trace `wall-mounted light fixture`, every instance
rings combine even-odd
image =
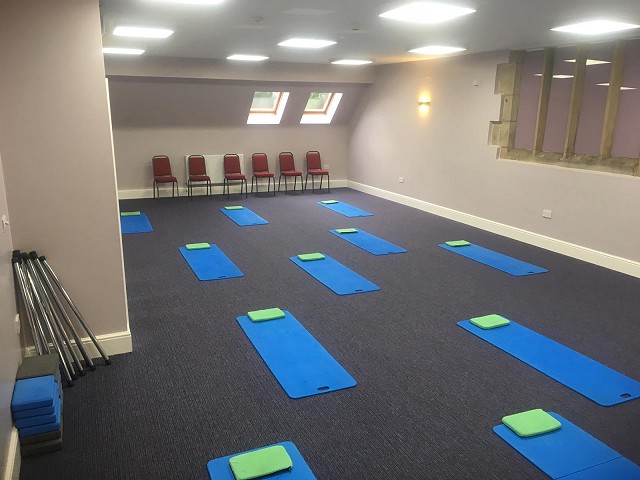
[[[419,110],[422,114],[427,112],[429,108],[431,103],[428,99],[427,97],[422,97],[418,100]]]

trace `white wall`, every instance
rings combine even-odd
[[[381,67],[377,81],[367,90],[351,123],[348,170],[349,180],[406,196],[634,261],[640,261],[640,250],[636,247],[640,233],[640,178],[600,173],[496,159],[496,147],[487,146],[489,121],[499,119],[501,96],[493,94],[496,65],[508,61],[507,53],[490,53]],[[422,93],[429,94],[432,104],[427,115],[419,115],[417,101]],[[541,218],[543,208],[553,210],[552,220]],[[398,176],[405,176],[405,184],[398,183]]]
[[[174,176],[178,178],[181,191],[186,179],[184,161],[184,154],[209,154],[242,153],[249,167],[246,171],[250,183],[251,175],[250,160],[252,153],[262,152],[268,155],[271,172],[278,173],[277,154],[282,151],[291,151],[294,155],[297,169],[304,170],[304,155],[309,150],[319,150],[324,163],[329,165],[331,178],[335,180],[346,178],[347,160],[347,127],[317,126],[297,126],[293,127],[252,125],[241,127],[183,127],[144,129],[114,129],[115,153],[119,187],[122,196],[127,196],[127,191],[148,190],[137,195],[129,192],[129,196],[151,195],[152,179],[151,159],[153,155],[164,154],[170,157]],[[214,193],[221,193],[219,186]]]
[[[9,0],[2,3],[0,9],[0,63],[3,72],[0,78],[0,142],[14,247],[25,251],[34,250],[46,255],[96,335],[129,331],[115,175],[102,50],[98,0],[29,1]]]

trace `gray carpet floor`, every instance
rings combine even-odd
[[[146,211],[155,232],[123,236],[129,307],[134,353],[114,357],[111,367],[100,367],[64,391],[64,450],[22,460],[21,479],[207,479],[206,464],[211,459],[287,440],[294,441],[318,479],[540,479],[548,478],[491,431],[504,415],[534,408],[556,411],[636,463],[640,463],[640,399],[609,408],[602,407],[456,326],[457,321],[497,312],[632,377],[640,380],[640,280],[353,190],[336,188],[331,194],[262,196],[246,199],[170,198],[121,201],[121,209]],[[288,398],[235,321],[236,316],[274,305],[289,310],[357,381],[357,387],[296,400]],[[316,250],[328,254],[381,287],[381,291],[338,297],[290,261],[287,257]],[[216,243],[246,275],[241,278],[200,283],[177,250],[179,246],[195,242]],[[549,269],[550,273],[517,278],[436,247],[440,242],[463,239]],[[408,253],[376,257],[328,233],[329,228],[357,227],[408,249]],[[217,210],[222,206],[242,203],[271,223],[265,226],[239,227]],[[314,203],[331,197],[372,212],[376,216],[349,219]]]

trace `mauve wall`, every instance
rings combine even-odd
[[[101,39],[100,15],[97,0],[33,0],[28,2],[14,0],[2,2],[0,17],[0,58],[0,143],[8,204],[11,215],[13,245],[18,249],[45,254],[96,335],[128,331],[128,318],[113,155]]]
[[[487,146],[488,124],[499,117],[501,98],[493,93],[496,65],[507,61],[507,53],[491,53],[380,67],[378,81],[367,91],[353,120],[349,148],[348,178],[353,181],[390,191],[525,230],[640,262],[640,251],[637,246],[640,235],[640,178],[515,161],[496,159],[496,149]],[[416,102],[422,92],[430,94],[432,105],[427,117],[420,117]],[[542,218],[542,209],[553,210],[553,219]],[[405,178],[405,183],[398,183],[398,175]],[[477,78],[481,86],[472,86]]]
[[[610,83],[611,63],[586,66],[582,101],[579,116],[574,153],[579,154],[599,155],[600,147],[606,105],[608,93],[608,87],[597,84]],[[611,62],[613,54],[613,43],[591,45],[588,49],[587,58],[591,60],[595,60]]]
[[[544,57],[544,50],[526,52],[523,62],[521,74],[521,78],[520,99],[517,120],[517,126],[514,146],[518,149],[532,150],[533,146],[542,76],[535,75],[542,72]]]
[[[546,122],[543,145],[543,151],[562,153],[564,150],[564,146],[573,80],[573,78],[555,78],[558,75],[574,76],[575,63],[568,63],[563,60],[576,58],[576,47],[567,47],[565,48],[558,48],[556,51],[553,69],[554,78],[552,78],[548,112]]]
[[[640,38],[627,44],[625,55],[625,68],[623,74],[622,85],[635,90],[624,90],[620,92],[620,101],[614,133],[611,156],[629,157],[633,158],[640,156]]]
[[[246,163],[249,183],[251,178],[250,160],[252,153],[260,152],[267,153],[271,172],[277,172],[277,154],[282,151],[291,151],[294,155],[297,169],[304,169],[304,154],[309,150],[320,150],[323,163],[329,165],[332,180],[346,179],[347,147],[347,126],[299,126],[279,127],[255,125],[251,126],[222,128],[205,127],[140,128],[114,129],[114,140],[117,172],[120,191],[152,189],[152,177],[151,159],[153,155],[164,154],[170,157],[173,173],[178,179],[182,195],[186,193],[184,183],[186,179],[184,154],[210,154],[243,153]],[[222,187],[214,187],[214,193],[221,193]]]
[[[0,226],[0,472],[4,472],[8,453],[9,442],[13,424],[10,408],[16,372],[20,361],[20,344],[14,321],[16,311],[11,260],[11,256],[13,248],[10,226],[4,227]],[[2,162],[0,157],[0,217],[5,214],[10,220],[5,193],[5,185],[2,167]],[[0,143],[0,155],[2,149]]]

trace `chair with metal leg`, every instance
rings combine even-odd
[[[320,190],[322,189],[322,185],[323,177],[327,175],[327,184],[328,192],[330,192],[330,180],[329,171],[325,169],[322,169],[322,164],[320,154],[318,151],[309,151],[306,153],[307,173],[305,179],[305,191],[307,188],[307,184],[309,175],[313,176],[312,177],[312,191],[315,192],[315,176],[320,176]]]
[[[157,155],[152,158],[152,165],[154,178],[153,189],[154,189],[153,194],[154,198],[159,197],[159,184],[172,183],[172,197],[176,196],[174,190],[176,190],[179,197],[179,190],[176,177],[172,175],[170,160],[168,156],[164,155]]]
[[[188,179],[187,183],[188,189],[188,195],[192,200],[193,194],[193,186],[205,186],[207,189],[207,193],[211,199],[212,189],[210,177],[207,175],[204,155],[190,155],[188,158]]]
[[[245,197],[246,199],[248,190],[247,186],[246,177],[241,171],[239,155],[235,154],[225,154],[223,160],[224,173],[223,188],[223,195],[225,187],[227,192],[227,199],[230,195],[230,181],[240,181],[240,187],[241,185],[240,193],[242,196],[242,188],[245,187]]]
[[[295,163],[293,155],[291,152],[281,152],[279,155],[279,165],[280,173],[278,187],[278,191],[280,190],[280,186],[282,177],[284,177],[285,181],[285,194],[289,194],[288,193],[287,177],[294,177],[294,192],[296,187],[297,177],[300,177],[301,181],[301,193],[304,193],[304,187],[303,183],[302,172],[295,170]]]
[[[268,178],[268,188],[267,193],[269,193],[271,180],[273,179],[274,187],[273,195],[275,196],[276,192],[275,185],[275,181],[274,174],[269,171],[268,159],[266,153],[254,153],[252,156],[253,176],[252,179],[252,188],[251,193],[253,193],[254,180],[256,187],[256,196],[259,193],[258,188],[258,180],[262,178]]]

